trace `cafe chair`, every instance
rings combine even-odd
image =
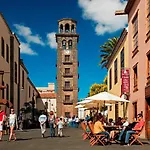
[[[143,144],[140,140],[139,138],[141,134],[144,127],[145,126],[143,126],[140,132],[133,134],[132,134],[130,139],[131,139],[130,145],[131,145],[136,142],[137,142],[141,145],[143,146]]]
[[[86,124],[83,122],[81,122],[81,128],[83,129],[84,133],[81,135],[83,136],[83,140],[90,139],[91,139],[91,132],[87,132],[86,129]]]
[[[105,135],[101,134],[95,134],[94,131],[94,127],[93,123],[88,123],[88,126],[92,134],[92,137],[90,141],[90,145],[92,146],[96,144],[101,143],[104,147],[105,145],[103,141],[105,137]]]

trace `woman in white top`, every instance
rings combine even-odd
[[[11,113],[9,117],[9,121],[10,131],[9,141],[11,141],[13,135],[14,139],[15,141],[16,139],[16,135],[14,129],[16,125],[16,128],[18,128],[17,120],[17,116],[14,112],[14,109],[11,109]]]

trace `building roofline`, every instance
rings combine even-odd
[[[16,34],[14,33],[12,33],[17,41],[20,46],[20,42]]]
[[[114,49],[108,60],[108,61],[106,66],[107,70],[110,65],[116,53],[119,49],[126,36],[128,32],[127,32],[126,28],[124,28],[120,36]]]
[[[59,20],[58,19],[58,23],[65,20],[69,20],[72,21],[77,24],[77,21],[71,18],[63,18]]]
[[[35,89],[39,96],[39,91],[38,91],[33,83],[29,77],[27,77],[27,79],[30,83],[34,89]]]
[[[135,2],[135,0],[128,0],[127,4],[125,8],[125,13],[128,14],[133,6],[133,5]]]
[[[29,73],[23,61],[23,59],[20,59],[20,64],[27,73],[28,75]]]
[[[10,33],[11,35],[12,33],[12,32],[9,26],[2,13],[0,11],[0,16],[1,16],[8,29]]]

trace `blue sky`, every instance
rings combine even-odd
[[[103,44],[109,38],[120,35],[121,30],[125,27],[126,23],[126,17],[120,16],[114,16],[115,10],[119,10],[124,8],[126,2],[118,0],[62,0],[38,0],[34,1],[28,0],[23,1],[17,0],[9,1],[11,0],[6,0],[1,2],[0,9],[12,30],[16,33],[19,38],[21,42],[21,58],[23,58],[25,64],[29,72],[29,76],[35,85],[36,86],[47,86],[48,82],[56,82],[56,66],[55,68],[57,54],[56,45],[54,37],[54,33],[58,31],[57,20],[64,18],[72,18],[78,21],[77,27],[77,31],[80,35],[80,38],[78,46],[78,54],[80,66],[79,67],[79,76],[80,74],[79,85],[80,90],[79,94],[79,98],[83,98],[86,97],[90,87],[94,83],[101,83],[106,74],[106,69],[101,69],[98,65],[100,58],[98,57],[100,54],[99,50],[99,46]]]

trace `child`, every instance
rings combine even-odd
[[[64,123],[63,122],[61,117],[57,124],[58,126],[58,136],[62,137],[63,133],[62,134],[63,130],[63,127]]]

